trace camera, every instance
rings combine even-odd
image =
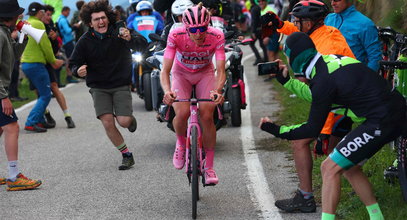
[[[259,76],[263,75],[267,75],[275,73],[279,73],[280,71],[279,67],[279,63],[276,61],[272,62],[260,63],[258,65],[258,74]]]

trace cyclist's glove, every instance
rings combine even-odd
[[[283,85],[286,83],[290,80],[290,77],[287,71],[287,75],[285,77],[284,74],[283,75],[282,70],[278,71],[276,74],[276,78],[279,83]]]
[[[274,13],[270,11],[268,12],[262,16],[261,15],[261,20],[262,26],[267,26],[269,22],[272,22],[272,28],[278,29],[282,28],[284,24],[282,20]]]

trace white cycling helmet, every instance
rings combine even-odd
[[[174,16],[177,16],[182,15],[185,10],[186,9],[193,6],[194,5],[192,1],[190,0],[177,0],[172,4],[171,11]]]
[[[153,7],[151,2],[144,0],[142,1],[141,1],[137,4],[136,9],[137,13],[138,12],[145,10],[148,10],[153,11]]]

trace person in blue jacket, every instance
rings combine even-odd
[[[136,16],[140,16],[141,15],[137,12],[136,8],[139,2],[141,2],[141,0],[129,0],[129,3],[132,5],[129,7],[133,8],[134,13],[130,14],[127,19],[127,27],[134,30],[133,22]],[[153,10],[152,13],[152,14],[158,21],[161,25],[162,26],[161,31],[164,27],[164,22],[163,18],[159,12]]]
[[[373,21],[358,11],[356,9],[351,0],[333,0],[331,2],[334,12],[329,14],[325,19],[325,24],[331,26],[335,27],[341,31],[352,51],[358,60],[365,64],[374,71],[379,71],[379,62],[382,58],[381,43],[378,38],[378,31]]]

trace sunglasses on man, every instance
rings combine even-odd
[[[199,27],[193,27],[189,28],[189,32],[192,33],[197,33],[198,29],[200,33],[202,33],[206,31],[207,31],[208,28],[206,26],[203,26]]]

